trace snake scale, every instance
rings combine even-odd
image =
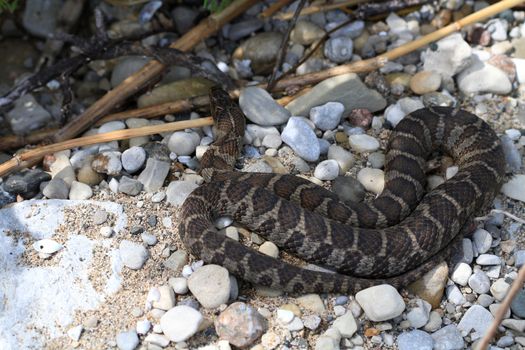
[[[388,283],[396,287],[404,286],[418,278],[448,256],[452,247],[462,236],[462,230],[474,213],[487,207],[499,190],[504,174],[504,156],[498,137],[484,121],[468,112],[448,107],[434,107],[417,110],[404,118],[391,133],[385,163],[385,186],[382,194],[368,203],[344,203],[333,193],[304,179],[291,175],[234,172],[233,168],[241,148],[246,118],[226,92],[218,88],[211,88],[210,97],[216,139],[201,158],[201,174],[206,181],[188,196],[181,208],[179,231],[183,242],[192,253],[207,262],[222,265],[236,276],[256,284],[292,292],[354,292],[377,284]],[[260,253],[220,233],[213,221],[222,216],[229,216],[237,223],[273,242],[279,247],[308,262],[331,269],[305,269]],[[460,169],[457,174],[426,194],[425,163],[430,154],[437,150],[450,155]]]

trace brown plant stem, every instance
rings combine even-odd
[[[212,125],[213,121],[211,117],[206,117],[193,120],[188,120],[144,127],[140,128],[128,129],[99,134],[77,138],[49,145],[26,151],[17,155],[8,161],[0,164],[0,176],[5,175],[13,170],[25,167],[29,163],[46,155],[63,150],[84,146],[113,141],[127,139],[135,137],[160,133],[187,129],[190,128],[202,127],[208,125]]]
[[[490,326],[481,340],[478,344],[477,350],[486,350],[491,340],[494,336],[500,324],[503,319],[505,314],[509,309],[510,305],[512,301],[516,295],[520,290],[525,282],[525,264],[520,269],[517,277],[512,284],[510,289],[502,302],[496,312],[495,317]]]

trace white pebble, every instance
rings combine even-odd
[[[365,189],[376,194],[380,194],[383,190],[385,182],[384,178],[384,174],[383,170],[379,169],[367,168],[363,168],[358,172],[357,177],[358,181],[362,184]]]
[[[314,176],[318,179],[324,181],[329,181],[335,179],[338,175],[340,170],[339,165],[337,161],[332,159],[328,159],[321,162],[317,165],[314,171]]]
[[[160,325],[165,336],[170,340],[174,342],[180,342],[188,339],[197,332],[204,318],[200,312],[188,306],[180,305],[171,309],[162,316],[160,320]]]
[[[377,150],[380,146],[379,141],[373,137],[365,134],[355,134],[349,136],[349,141],[351,148],[355,151],[359,153],[366,152],[372,152]]]

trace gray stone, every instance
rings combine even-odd
[[[327,181],[334,180],[338,176],[339,172],[339,167],[338,162],[332,159],[328,159],[330,160],[325,160],[319,163],[316,167],[314,172],[314,176],[318,179],[323,181]]]
[[[362,290],[355,295],[356,300],[363,309],[368,318],[373,321],[376,322],[388,320],[398,316],[405,310],[405,303],[395,288],[387,284],[383,284]]]
[[[264,22],[257,18],[251,18],[247,20],[235,23],[230,26],[227,31],[227,36],[230,40],[234,41],[238,41],[240,39],[250,35],[255,32],[262,28]]]
[[[22,23],[25,29],[32,34],[41,38],[47,38],[56,31],[58,23],[58,18],[65,1],[63,0],[48,0],[44,1],[38,0],[29,0],[25,2],[23,15],[22,19]]]
[[[425,59],[423,69],[429,71],[433,71],[438,73],[445,77],[451,77],[466,67],[470,64],[472,50],[469,44],[464,41],[462,36],[459,32],[448,36],[436,42],[437,49],[428,48],[424,55]]]
[[[172,181],[168,186],[166,192],[167,197],[167,201],[171,204],[177,206],[181,205],[187,197],[192,191],[199,186],[194,181],[188,180],[180,180],[178,181]]]
[[[124,151],[121,156],[121,160],[123,168],[129,173],[132,174],[139,170],[143,165],[146,159],[146,152],[142,147],[134,146]]]
[[[169,257],[163,264],[165,267],[174,272],[179,272],[182,270],[183,266],[187,264],[188,260],[188,256],[187,252],[181,249],[179,249],[170,255]]]
[[[352,337],[357,330],[357,324],[351,312],[348,310],[345,314],[337,318],[334,322],[332,326],[337,329],[343,338],[348,338]]]
[[[379,141],[375,138],[366,134],[355,134],[349,136],[349,143],[353,151],[360,153],[367,152],[373,152],[377,150],[380,146]]]
[[[432,337],[427,333],[423,331],[419,330],[415,330],[408,332],[404,332],[399,335],[397,339],[398,350],[433,350],[434,341]]]
[[[254,123],[263,126],[279,125],[287,122],[291,115],[289,111],[277,103],[267,91],[258,87],[249,87],[242,89],[239,98],[239,105],[248,119]]]
[[[490,254],[480,254],[476,259],[476,263],[480,265],[497,265],[501,264],[501,260],[498,256]]]
[[[492,322],[494,318],[490,312],[486,309],[479,305],[473,305],[466,311],[459,323],[457,327],[459,330],[468,333],[473,330],[480,334],[484,334],[487,330]]]
[[[345,62],[350,61],[353,55],[353,42],[351,38],[342,36],[340,37],[334,37],[327,40],[324,46],[324,54],[327,58],[333,62],[337,63],[341,63]]]
[[[118,191],[132,196],[136,196],[137,195],[142,191],[143,185],[140,181],[124,176],[120,179],[118,187]]]
[[[169,137],[168,146],[169,150],[174,153],[178,156],[186,156],[194,154],[197,146],[200,144],[200,136],[196,132],[192,131],[176,131]]]
[[[323,37],[325,33],[324,30],[314,23],[306,20],[298,20],[291,33],[290,38],[293,42],[303,45],[310,45]]]
[[[285,107],[294,115],[307,115],[311,108],[330,102],[341,102],[345,107],[344,115],[350,113],[353,109],[362,108],[368,109],[369,111],[374,112],[383,109],[386,105],[386,100],[376,91],[367,88],[355,73],[349,73],[330,78],[323,81],[315,86],[307,93],[295,99]]]
[[[145,169],[141,173],[137,179],[144,185],[144,190],[147,192],[153,192],[157,191],[161,188],[168,173],[170,168],[170,163],[152,158],[148,158]]]
[[[472,288],[473,291],[479,294],[484,294],[488,292],[490,288],[490,281],[488,277],[485,272],[481,271],[477,271],[469,277],[468,281],[468,285]]]
[[[190,30],[193,26],[196,19],[199,14],[199,12],[189,7],[185,6],[176,6],[171,13],[174,23],[176,29],[179,34],[183,34]]]
[[[204,319],[200,312],[186,305],[179,305],[167,311],[160,319],[160,325],[165,336],[170,340],[174,342],[181,342],[187,340],[197,332]]]
[[[501,192],[511,198],[525,202],[525,175],[521,174],[516,174],[507,182],[502,185]]]
[[[313,107],[309,112],[310,118],[316,127],[324,131],[329,130],[335,129],[339,124],[344,110],[344,105],[338,102],[328,102],[320,106]]]
[[[515,265],[518,269],[519,268],[525,264],[525,250],[518,250],[514,253],[515,261]]]
[[[221,266],[212,264],[203,266],[192,273],[188,280],[188,287],[189,289],[203,307],[212,309],[228,302],[230,294],[230,280],[228,271]]]
[[[470,277],[472,274],[472,268],[468,264],[461,262],[456,267],[453,272],[451,276],[452,281],[462,286],[466,286]]]
[[[110,121],[105,123],[100,126],[97,132],[100,134],[114,131],[126,129],[126,125],[125,123],[121,121],[116,120],[114,121]]]
[[[51,114],[39,104],[31,94],[26,94],[17,99],[14,104],[14,108],[6,114],[6,118],[10,125],[13,132],[18,135],[24,135],[41,128],[48,124],[52,119]],[[39,1],[30,1],[33,3]]]
[[[432,338],[434,339],[434,350],[458,350],[463,349],[464,345],[464,341],[462,336],[456,325],[452,324],[447,326],[446,326],[432,334]]]
[[[255,74],[266,74],[272,71],[278,52],[279,52],[282,40],[282,34],[277,32],[263,32],[255,35],[250,38],[241,45],[242,59],[247,59],[251,61],[251,68]]]
[[[139,343],[139,339],[137,333],[133,330],[129,330],[131,331],[121,332],[117,335],[116,340],[117,346],[119,350],[133,350],[137,347]]]
[[[288,122],[281,135],[282,140],[292,148],[297,155],[307,161],[313,162],[318,160],[320,153],[319,143],[315,134],[304,118],[298,117],[291,117]]]
[[[73,181],[69,192],[69,199],[76,200],[85,200],[90,198],[93,194],[93,192],[90,186],[83,183],[77,181]]]
[[[67,199],[69,195],[69,186],[63,179],[59,178],[53,178],[44,188],[42,192],[47,198],[54,199]]]
[[[522,159],[521,154],[516,145],[507,135],[502,135],[500,138],[506,162],[508,166],[512,172],[517,172],[521,168],[522,164]]]
[[[124,265],[130,269],[137,270],[141,268],[148,258],[149,255],[147,250],[143,246],[128,240],[122,240],[119,246],[120,257]]]
[[[481,254],[485,253],[491,248],[492,242],[492,238],[491,234],[487,231],[483,229],[479,228],[473,234],[473,240],[474,246],[475,246],[478,253]]]
[[[500,69],[490,64],[483,62],[476,58],[475,61],[460,73],[457,78],[458,88],[465,94],[486,93],[507,94],[512,90],[512,85],[506,73]]]
[[[420,328],[427,324],[429,317],[431,309],[431,305],[427,302],[421,299],[416,299],[417,307],[411,309],[407,314],[407,320],[409,320],[412,327],[416,328]]]
[[[447,299],[452,303],[456,305],[462,305],[467,302],[465,298],[459,289],[456,285],[449,285],[446,289],[446,291]]]

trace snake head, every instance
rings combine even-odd
[[[242,138],[244,134],[245,124],[245,117],[239,106],[232,100],[227,92],[218,86],[215,86],[210,89],[209,95],[210,101],[210,108],[212,116],[214,120],[214,128],[215,134],[219,139],[224,138]]]
[[[233,104],[233,102],[227,92],[219,86],[212,86],[209,91],[210,107],[212,115],[216,115],[225,109],[229,106]]]

